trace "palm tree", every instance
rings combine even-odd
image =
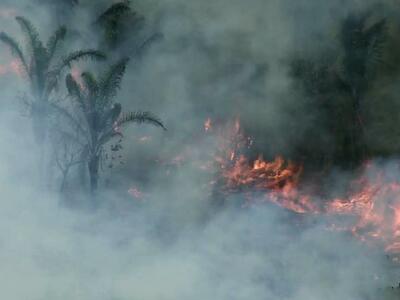
[[[48,128],[48,120],[50,104],[54,93],[57,89],[60,76],[65,69],[71,67],[72,63],[82,59],[89,58],[100,60],[105,60],[105,55],[96,50],[78,50],[67,55],[58,61],[54,62],[61,44],[65,38],[67,30],[64,26],[59,27],[52,35],[45,46],[40,38],[37,30],[30,21],[23,17],[18,16],[16,19],[26,36],[26,54],[22,49],[16,40],[4,32],[0,32],[0,41],[9,47],[12,53],[18,60],[24,73],[29,81],[31,97],[29,103],[35,137],[38,144],[43,144],[47,134]]]
[[[386,39],[387,27],[386,20],[383,19],[368,26],[369,14],[365,14],[360,16],[355,15],[351,15],[345,19],[341,27],[340,40],[344,53],[342,64],[342,86],[349,96],[352,101],[352,121],[353,125],[350,132],[351,138],[353,160],[357,163],[363,158],[364,153],[363,138],[362,102],[376,74],[377,68],[382,61],[383,57],[383,47]]]
[[[113,4],[109,7],[97,18],[96,23],[102,26],[104,33],[104,40],[109,47],[112,48],[118,43],[121,35],[121,31],[123,31],[123,22],[127,17],[131,16],[135,17],[136,14],[132,12],[129,1],[122,1]]]
[[[122,113],[122,109],[121,104],[114,102],[125,72],[129,59],[122,59],[110,67],[108,71],[101,75],[97,80],[91,72],[82,72],[80,81],[69,73],[66,78],[66,84],[69,96],[72,100],[72,110],[63,109],[59,109],[60,114],[69,121],[74,133],[73,135],[76,142],[82,149],[82,154],[87,165],[90,179],[90,189],[92,193],[95,192],[98,186],[100,164],[104,156],[104,146],[115,137],[122,137],[121,128],[128,123],[148,123],[165,129],[163,123],[155,116],[149,112],[138,112]]]

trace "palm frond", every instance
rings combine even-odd
[[[83,102],[81,89],[79,85],[70,73],[66,77],[66,85],[68,92],[69,95],[74,99],[81,105],[83,109],[86,109],[85,103]]]
[[[80,60],[87,59],[92,59],[96,60],[101,61],[106,59],[106,55],[103,53],[97,50],[90,49],[88,50],[80,50],[73,52],[63,59],[56,69],[56,74],[57,74],[61,73],[64,68],[71,67],[72,63]]]
[[[85,88],[90,96],[91,97],[95,97],[98,95],[99,87],[97,81],[95,77],[92,73],[88,72],[83,72],[81,75]]]
[[[46,46],[48,53],[48,58],[50,62],[55,53],[60,42],[64,40],[66,35],[67,30],[65,26],[60,26],[49,39]]]
[[[109,131],[102,135],[98,141],[98,148],[100,148],[105,144],[115,137],[122,137],[122,133],[119,132],[114,130],[115,129],[110,129]]]
[[[104,111],[104,113],[102,114],[100,123],[102,124],[102,131],[106,131],[111,128],[112,130],[113,126],[120,116],[122,111],[122,107],[120,103],[115,103],[112,107]]]
[[[164,38],[163,34],[159,33],[156,33],[150,36],[151,37],[146,38],[138,48],[136,51],[136,53],[138,56],[142,56],[150,47],[150,46]]]
[[[23,17],[17,15],[16,19],[24,33],[25,33],[29,42],[30,49],[31,53],[31,58],[29,70],[29,75],[32,82],[32,86],[34,93],[39,99],[43,97],[43,93],[45,89],[46,75],[49,63],[47,51],[40,39],[39,34],[37,30],[30,21]]]
[[[29,71],[27,63],[23,53],[20,46],[19,46],[18,42],[4,32],[0,32],[0,41],[1,41],[9,47],[13,55],[19,60],[23,67],[25,72],[29,74]]]
[[[121,82],[125,73],[127,65],[129,61],[129,58],[124,58],[115,64],[104,74],[100,80],[100,96],[101,94],[103,104],[106,105],[116,94],[119,88],[120,88]]]
[[[108,21],[111,19],[116,19],[120,18],[123,14],[131,12],[130,3],[130,1],[122,1],[112,5],[101,14],[97,19],[97,23],[103,23]]]
[[[145,123],[160,127],[166,130],[166,128],[160,119],[156,116],[149,112],[131,112],[129,113],[123,114],[123,116],[117,121],[117,125],[120,126],[130,123],[144,124]]]
[[[30,42],[33,49],[41,45],[43,46],[39,36],[39,34],[37,30],[30,21],[23,17],[17,15],[16,19],[20,26],[27,36]]]
[[[365,35],[367,40],[369,41],[368,54],[369,59],[368,64],[370,69],[374,67],[379,63],[382,62],[384,46],[386,41],[387,35],[387,24],[385,19],[384,19],[372,25],[366,32]]]
[[[23,17],[17,15],[16,19],[23,31],[27,36],[28,39],[30,43],[30,47],[33,55],[33,59],[35,60],[35,64],[40,64],[47,61],[47,52],[43,45],[42,41],[40,39],[39,34],[37,30],[30,21]]]

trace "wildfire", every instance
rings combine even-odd
[[[331,229],[348,231],[361,240],[366,242],[373,241],[383,242],[386,251],[392,253],[400,253],[400,181],[389,180],[384,172],[371,172],[378,176],[367,177],[363,176],[351,184],[353,189],[344,199],[322,199],[326,205],[321,205],[321,201],[315,201],[318,197],[302,192],[300,186],[300,180],[303,170],[302,166],[289,161],[285,161],[280,155],[272,161],[265,161],[261,155],[253,161],[246,157],[245,150],[252,146],[253,140],[245,136],[241,129],[240,123],[237,118],[232,126],[224,129],[217,136],[220,141],[218,154],[214,159],[219,168],[219,175],[222,179],[222,189],[228,193],[241,192],[246,194],[246,199],[253,201],[258,201],[261,193],[262,200],[271,202],[286,209],[303,214],[314,214],[350,217],[353,221],[350,225],[340,226],[332,224]],[[368,173],[373,166],[367,163],[363,174]],[[211,120],[207,120],[205,124],[211,124]],[[205,126],[206,133],[210,130]]]
[[[204,126],[204,130],[207,132],[211,130],[212,128],[212,123],[210,118],[209,118],[205,121]]]
[[[346,221],[339,224],[333,222],[327,227],[331,230],[349,232],[362,241],[377,244],[383,244],[386,252],[393,254],[400,254],[400,180],[393,179],[381,169],[375,167],[370,163],[366,164],[361,176],[351,184],[351,189],[344,197],[331,199],[327,196],[323,199],[315,194],[305,192],[301,184],[301,179],[303,172],[303,166],[278,156],[270,161],[264,159],[261,155],[252,160],[248,157],[246,151],[253,146],[253,139],[245,135],[238,118],[226,125],[216,124],[209,117],[204,124],[204,133],[216,140],[215,153],[196,161],[193,149],[189,146],[185,152],[178,155],[169,163],[178,167],[188,162],[206,172],[214,172],[215,178],[208,184],[212,189],[216,189],[227,195],[240,192],[244,195],[247,203],[258,202],[269,202],[291,211],[304,215],[308,214],[335,217],[330,219],[340,219]],[[136,189],[131,189],[130,193],[135,198],[141,198]]]
[[[384,242],[386,251],[393,253],[400,253],[400,182],[388,180],[383,172],[379,172],[378,175],[371,179],[361,178],[354,183],[356,186],[361,187],[359,191],[349,195],[347,199],[335,199],[327,204],[326,213],[333,214],[348,215],[356,218],[356,222],[349,230],[356,236],[365,241],[376,240]]]
[[[246,150],[250,148],[253,144],[253,139],[244,135],[238,117],[234,122],[217,134],[219,142],[217,154],[214,158],[216,163],[219,167],[219,174],[223,180],[223,190],[229,193],[241,191],[247,195],[256,192],[260,199],[259,192],[263,193],[262,198],[266,201],[270,201],[280,206],[298,213],[314,212],[318,212],[317,206],[313,204],[308,196],[301,195],[298,190],[299,180],[303,169],[301,165],[297,165],[290,161],[285,161],[281,156],[277,156],[273,161],[265,161],[261,155],[254,161],[250,161],[245,155]],[[254,198],[250,195],[248,199],[252,200]]]

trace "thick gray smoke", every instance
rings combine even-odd
[[[151,30],[162,31],[164,38],[139,60],[131,63],[118,98],[126,110],[150,110],[162,117],[169,130],[166,134],[152,128],[136,127],[125,132],[124,165],[105,172],[103,184],[119,188],[103,191],[102,204],[96,211],[68,208],[53,187],[43,187],[37,172],[39,152],[32,139],[30,120],[25,117],[16,96],[27,88],[23,80],[8,72],[0,77],[1,94],[0,99],[0,298],[10,300],[51,300],[206,299],[279,299],[296,300],[339,299],[350,300],[373,299],[380,288],[396,283],[395,272],[381,252],[366,246],[349,235],[328,231],[323,219],[304,219],[272,206],[246,208],[228,207],[223,211],[216,208],[203,186],[213,179],[189,167],[175,168],[167,175],[158,162],[162,158],[171,159],[190,143],[200,156],[208,150],[208,143],[195,139],[206,118],[226,120],[239,116],[250,130],[258,129],[259,147],[267,147],[266,153],[291,152],[292,147],[312,123],[313,117],[305,100],[294,91],[285,62],[292,52],[311,52],[318,45],[323,48],[332,47],[326,33],[335,21],[355,9],[363,9],[367,1],[329,1],[295,1],[262,0],[240,1],[137,0],[133,4],[146,18]],[[99,36],[92,31],[91,23],[96,14],[113,1],[81,1],[81,7],[55,1],[2,1],[0,5],[0,28],[21,37],[12,15],[24,15],[31,19],[46,37],[55,27],[55,23],[67,22],[73,30],[67,49],[97,46]],[[133,199],[126,191],[135,184],[143,185],[145,194],[142,200]],[[0,64],[6,64],[12,59],[4,47],[0,47]],[[150,143],[137,143],[139,137],[151,135]]]

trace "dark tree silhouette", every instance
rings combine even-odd
[[[347,92],[352,102],[352,122],[353,126],[350,130],[350,139],[353,161],[356,163],[360,162],[365,156],[362,110],[363,100],[376,75],[377,67],[382,63],[383,49],[387,34],[387,28],[385,19],[376,22],[369,26],[366,26],[370,16],[368,13],[363,15],[350,15],[344,21],[341,27],[340,36],[340,40],[344,53],[340,75],[342,82],[342,86]]]
[[[384,48],[387,35],[387,26],[385,18],[374,23],[369,13],[361,15],[350,15],[340,24],[339,41],[342,52],[340,56],[336,52],[330,52],[329,50],[317,57],[301,58],[296,57],[291,62],[291,74],[302,90],[312,103],[311,107],[316,110],[318,118],[318,126],[313,126],[308,135],[314,135],[314,143],[309,143],[302,145],[300,151],[313,162],[321,161],[328,165],[333,163],[348,167],[356,167],[366,158],[368,151],[365,140],[363,110],[366,94],[371,90],[383,61]],[[331,135],[326,138],[325,133]],[[333,145],[328,147],[327,143]]]
[[[145,19],[141,14],[131,8],[131,2],[128,0],[125,0],[114,3],[99,15],[95,22],[95,24],[99,26],[103,34],[103,44],[110,50],[129,44],[129,46],[125,47],[129,54],[141,55],[146,50],[148,46],[162,37],[160,33],[147,34],[144,29]]]
[[[73,109],[71,110],[58,109],[60,114],[69,121],[75,134],[75,139],[78,145],[82,147],[84,160],[87,164],[90,180],[90,187],[92,194],[98,188],[99,172],[100,163],[104,157],[104,145],[116,137],[122,137],[121,128],[125,125],[131,123],[148,123],[165,129],[163,123],[155,116],[149,112],[138,112],[122,113],[122,109],[121,104],[114,102],[128,63],[128,59],[124,59],[111,66],[109,70],[96,79],[94,75],[88,71],[81,74],[81,82],[79,81],[70,74],[66,76],[66,84],[70,98],[72,99]]]
[[[41,40],[38,32],[28,19],[18,16],[16,19],[26,36],[26,54],[22,49],[16,40],[4,32],[0,32],[0,40],[11,49],[13,55],[17,58],[28,81],[30,86],[30,94],[28,101],[30,109],[35,137],[38,144],[42,144],[46,138],[48,127],[48,117],[50,113],[50,104],[54,98],[54,94],[57,90],[60,76],[64,70],[70,67],[72,63],[82,59],[89,58],[100,60],[105,60],[105,55],[96,50],[79,50],[64,56],[60,59],[56,60],[60,46],[66,36],[67,31],[64,26],[59,27],[53,34],[45,45]]]

